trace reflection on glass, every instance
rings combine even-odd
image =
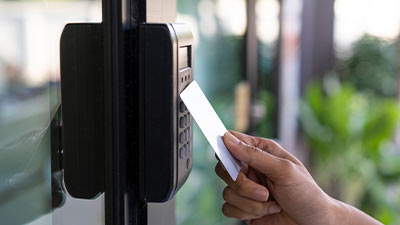
[[[50,123],[60,105],[59,97],[59,40],[64,24],[71,22],[100,21],[101,17],[100,2],[92,1],[72,2],[54,1],[37,1],[0,1],[0,143],[0,216],[2,225],[20,224],[63,224],[56,221],[52,223],[52,182],[57,176],[51,172]],[[64,198],[57,207],[67,204]]]

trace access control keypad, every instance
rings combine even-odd
[[[193,121],[191,116],[188,110],[185,105],[179,97],[178,112],[178,152],[179,160],[178,164],[179,166],[178,173],[182,173],[186,170],[190,170],[192,166],[192,161],[191,163],[193,145],[192,141],[193,129]],[[187,85],[188,86],[193,79],[191,74],[192,68],[185,68],[180,70],[179,77],[180,77],[178,86],[181,93]]]
[[[148,23],[139,25],[139,51],[141,58],[139,66],[140,77],[137,88],[140,94],[138,111],[139,115],[139,146],[144,159],[142,165],[144,173],[144,187],[146,202],[165,202],[171,199],[183,185],[189,176],[192,167],[193,145],[192,141],[193,135],[193,119],[179,97],[184,88],[193,81],[193,37],[189,26],[185,24],[154,24]]]

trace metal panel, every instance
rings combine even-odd
[[[175,213],[175,198],[165,203],[149,203],[148,206],[148,225],[159,225],[161,224],[166,225],[174,225],[176,224]]]

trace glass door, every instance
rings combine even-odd
[[[58,148],[52,145],[58,143],[57,128],[61,122],[59,113],[60,105],[60,73],[59,50],[60,36],[65,24],[73,22],[100,22],[102,18],[102,11],[101,2],[96,0],[83,0],[37,1],[0,1],[0,175],[0,212],[1,224],[5,225],[24,224],[34,225],[89,224],[105,224],[104,194],[92,200],[75,199],[68,194],[63,185],[63,173],[61,169]]]

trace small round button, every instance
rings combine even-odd
[[[181,147],[179,151],[179,157],[182,159],[184,156],[186,151],[184,147]]]
[[[185,137],[184,132],[181,132],[179,136],[179,140],[182,145],[185,140]]]
[[[188,120],[187,115],[184,116],[185,126],[188,124]]]
[[[191,167],[191,162],[190,158],[188,158],[186,164],[187,169],[190,169]]]

